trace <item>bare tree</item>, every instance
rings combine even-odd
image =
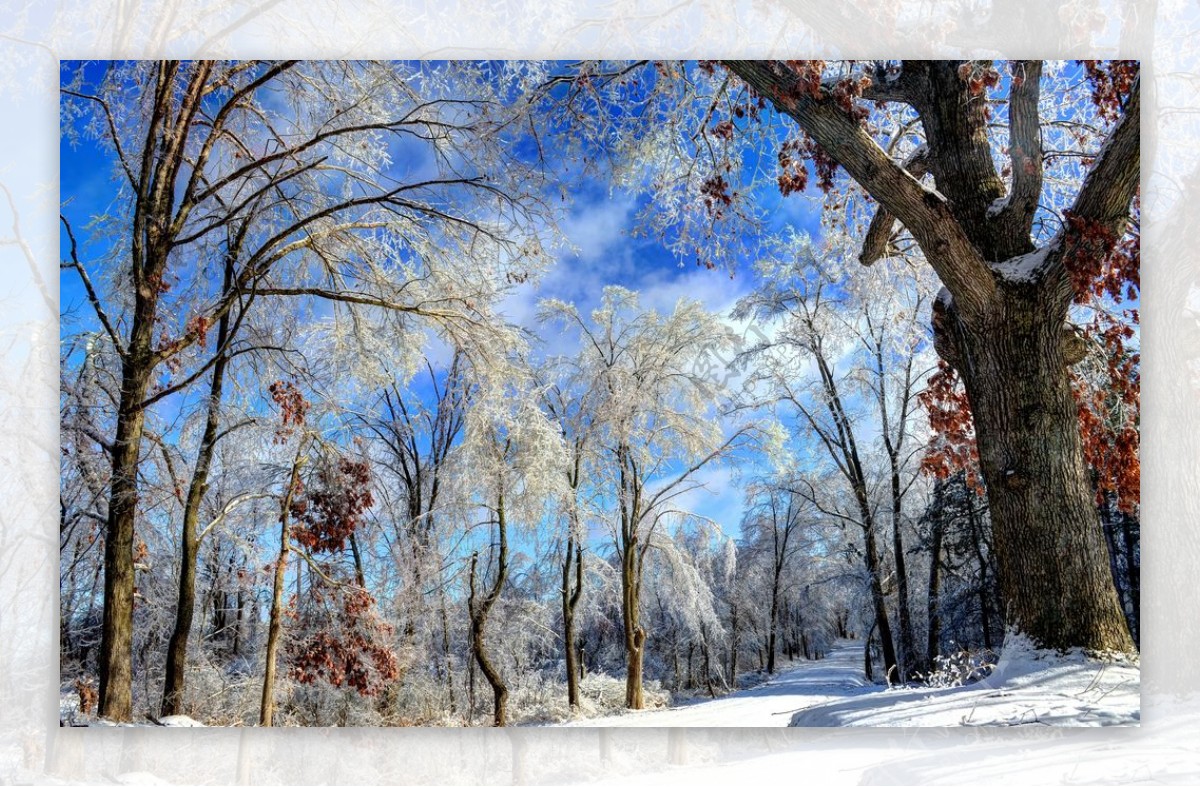
[[[585,482],[585,473],[590,476],[596,470],[592,445],[596,414],[592,410],[588,388],[572,385],[570,379],[561,384],[545,385],[544,401],[547,412],[559,426],[567,450],[565,472],[567,493],[563,502],[566,518],[563,536],[560,591],[563,627],[563,650],[567,684],[568,704],[573,709],[579,708],[579,686],[582,671],[577,650],[576,615],[584,590],[584,551],[588,532],[584,520],[585,496],[592,485]]]
[[[670,316],[639,309],[635,293],[618,287],[608,287],[590,321],[584,319],[575,307],[558,302],[543,303],[545,314],[580,332],[583,349],[575,361],[588,388],[595,392],[593,403],[599,423],[597,440],[603,452],[613,509],[613,538],[620,566],[623,637],[626,659],[626,706],[632,709],[644,708],[643,663],[647,633],[641,622],[641,595],[647,551],[654,545],[657,525],[670,510],[671,501],[697,486],[696,473],[725,456],[751,429],[743,425],[724,435],[720,422],[709,417],[716,391],[699,361],[708,353],[727,351],[734,340],[728,328],[693,302],[681,301]]]
[[[456,81],[457,67],[425,67],[427,96],[414,91],[408,65],[342,63],[163,61],[113,65],[97,79],[85,66],[63,85],[64,113],[73,119],[87,112],[123,183],[107,226],[110,261],[102,281],[93,279],[95,262],[80,256],[68,219],[69,267],[77,273],[105,337],[120,360],[121,385],[111,446],[111,481],[106,527],[104,628],[100,664],[100,714],[118,721],[131,716],[130,670],[134,527],[138,503],[138,476],[147,410],[209,373],[228,347],[204,357],[198,351],[213,326],[232,313],[227,346],[250,302],[259,297],[323,298],[343,304],[387,310],[399,334],[414,315],[430,319],[451,331],[455,325],[488,326],[479,313],[538,256],[537,235],[526,231],[534,201],[522,187],[537,178],[515,161],[507,168],[501,138],[509,117],[496,117],[496,93],[510,87],[502,79]],[[400,180],[390,168],[389,145],[416,144],[428,152],[431,174]],[[213,292],[203,271],[206,263],[237,254],[229,286]],[[447,96],[447,82],[468,86]]]
[[[779,484],[769,481],[752,487],[747,500],[752,506],[746,514],[743,531],[748,540],[748,550],[758,548],[769,552],[769,575],[770,581],[766,671],[771,675],[776,669],[777,643],[784,597],[785,570],[802,545],[799,532],[812,512],[812,506],[793,490],[785,478]]]

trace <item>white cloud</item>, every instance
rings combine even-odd
[[[600,261],[614,248],[628,241],[628,234],[635,202],[632,196],[623,194],[610,198],[584,202],[575,207],[564,221],[560,224],[560,228],[568,243],[574,250],[574,255],[581,263],[594,263]]]
[[[690,512],[714,521],[728,537],[736,537],[740,532],[740,524],[744,507],[744,495],[736,479],[736,470],[730,465],[710,465],[697,472],[692,477],[699,486],[671,500],[671,507]]]

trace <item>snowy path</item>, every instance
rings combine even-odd
[[[797,662],[786,666],[768,682],[715,699],[694,700],[686,704],[666,709],[633,712],[578,721],[565,726],[638,727],[786,727],[795,712],[835,699],[882,690],[865,682],[862,677],[862,642],[838,641],[823,660]]]

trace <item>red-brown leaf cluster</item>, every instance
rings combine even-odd
[[[165,294],[171,290],[171,283],[166,279],[162,273],[151,272],[147,276],[146,281],[153,293],[157,295]]]
[[[823,60],[789,60],[784,62],[797,78],[787,91],[774,97],[785,105],[794,104],[797,99],[804,97],[819,100],[828,95],[848,115],[857,122],[864,121],[870,112],[859,102],[865,90],[872,84],[872,80],[868,75],[849,73],[834,82],[826,93],[822,83],[827,62]]]
[[[174,353],[183,345],[183,338],[172,339],[166,329],[162,328],[160,331],[158,347],[154,350],[157,354],[170,356],[165,359],[164,364],[171,374],[176,374],[182,369],[183,359]]]
[[[207,348],[207,335],[208,331],[211,326],[211,321],[209,317],[205,315],[193,315],[188,321],[185,327],[185,334],[189,337],[194,338],[198,345],[202,348]]]
[[[1139,62],[1135,60],[1114,60],[1110,61],[1092,60],[1077,61],[1084,67],[1087,80],[1090,87],[1092,100],[1102,118],[1111,121],[1116,119],[1121,112],[1125,98],[1129,93],[1139,73]]]
[[[805,96],[815,99],[819,99],[821,95],[821,82],[826,64],[825,60],[788,60],[784,62],[798,77],[793,90],[794,97]]]
[[[374,502],[370,489],[371,479],[369,463],[341,457],[334,463],[322,467],[316,475],[316,479],[294,498],[291,512],[297,523],[292,535],[297,542],[313,553],[332,553],[343,549],[347,540],[359,526],[363,514]]]
[[[778,181],[780,193],[785,197],[797,192],[801,192],[807,187],[808,173],[803,154],[803,140],[796,138],[785,141],[781,146],[777,154],[780,170]]]
[[[1000,74],[990,61],[966,61],[960,65],[957,72],[960,79],[967,83],[968,90],[972,96],[982,96],[985,89],[998,87],[1000,80]]]
[[[701,184],[700,191],[705,206],[711,217],[715,219],[720,219],[724,217],[727,209],[731,206],[735,193],[731,192],[730,185],[724,176],[718,173],[706,178]]]
[[[1118,235],[1101,222],[1076,215],[1066,210],[1064,217],[1066,223],[1064,264],[1069,274],[1077,303],[1083,303],[1109,292],[1120,298],[1126,283],[1138,283],[1140,260],[1138,254],[1128,244],[1118,243]]]
[[[311,684],[321,680],[335,687],[348,686],[363,696],[376,696],[400,675],[398,659],[388,644],[394,629],[377,614],[374,600],[365,589],[353,586],[344,586],[331,593],[317,585],[312,593],[303,622],[308,631],[292,638],[286,648],[290,677],[300,683]]]
[[[747,86],[747,99],[732,106],[732,114],[738,119],[748,118],[752,121],[757,122],[761,121],[761,112],[766,106],[766,100]]]
[[[872,82],[871,78],[864,75],[858,76],[851,75],[838,80],[832,88],[831,95],[838,104],[850,117],[859,122],[864,121],[870,112],[858,102],[867,88],[871,86]]]
[[[1077,303],[1090,308],[1091,320],[1083,327],[1087,340],[1100,351],[1093,353],[1092,362],[1072,368],[1073,390],[1079,410],[1083,451],[1093,476],[1098,505],[1112,494],[1120,511],[1135,513],[1140,501],[1140,353],[1137,346],[1140,310],[1127,302],[1138,300],[1140,293],[1140,235],[1137,228],[1141,202],[1135,197],[1133,208],[1134,223],[1118,242],[1111,232],[1094,242],[1090,251],[1086,243],[1079,244],[1085,251],[1074,255],[1072,275]]]
[[[833,190],[835,177],[838,165],[834,159],[816,142],[810,140],[809,147],[809,154],[818,178],[818,187],[827,195]]]
[[[731,119],[725,119],[716,123],[711,130],[712,135],[720,139],[728,141],[732,140],[734,133],[734,125]]]
[[[1072,390],[1078,405],[1084,458],[1092,471],[1097,506],[1102,505],[1109,494],[1113,495],[1119,509],[1126,513],[1136,513],[1140,500],[1140,433],[1138,427],[1137,385],[1125,386],[1117,391],[1083,385],[1075,385]]]
[[[280,380],[272,384],[269,389],[272,398],[280,409],[281,424],[276,430],[276,442],[283,442],[291,435],[296,427],[303,426],[310,406],[297,386],[289,381]]]
[[[817,177],[817,185],[827,196],[833,190],[837,169],[837,163],[816,141],[805,135],[798,138],[789,139],[782,144],[777,154],[780,170],[777,181],[780,192],[785,197],[804,190],[808,183],[808,173],[805,161],[811,161]]]
[[[921,471],[942,480],[960,470],[965,471],[968,487],[981,495],[984,489],[979,468],[979,459],[970,407],[966,392],[955,370],[944,360],[939,360],[938,369],[928,379],[926,388],[918,394],[918,400],[927,412],[931,429],[931,436],[921,463]]]

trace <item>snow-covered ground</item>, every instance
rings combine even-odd
[[[1140,722],[1140,668],[1134,663],[1090,659],[1081,654],[1058,655],[1037,651],[1021,638],[1008,640],[992,675],[971,685],[946,688],[887,688],[866,683],[862,678],[862,643],[840,640],[824,660],[791,664],[766,683],[713,700],[700,700],[667,709],[627,713],[575,722],[567,726],[658,727],[752,727],[797,726],[805,727],[990,726],[1044,725],[1055,726],[1134,726]]]
[[[577,721],[563,726],[698,727],[786,727],[795,713],[825,702],[879,690],[862,679],[862,659],[861,644],[840,641],[823,660],[808,662],[783,663],[783,668],[767,682],[714,699],[702,699],[666,709],[641,711]]]
[[[1077,653],[1063,655],[1036,650],[1024,637],[1008,637],[999,662],[990,676],[971,685],[936,689],[900,688],[837,700],[799,712],[792,719],[791,726],[820,727],[866,726],[881,727],[1015,726],[1020,725],[1069,726],[1137,726],[1140,722],[1140,666],[1127,660],[1099,660]]]

